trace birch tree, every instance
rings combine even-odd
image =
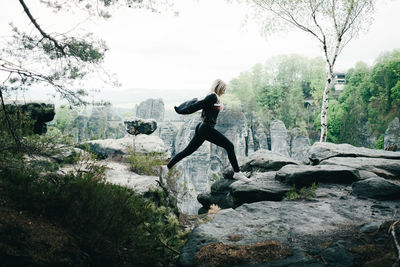
[[[373,0],[248,0],[254,7],[257,17],[261,19],[263,29],[266,34],[295,27],[309,34],[319,42],[326,62],[326,78],[321,110],[321,132],[320,141],[325,143],[327,136],[327,125],[328,95],[330,90],[333,86],[333,76],[335,65],[339,56],[343,49],[350,41],[361,33],[367,31],[372,21],[372,16],[376,2]]]

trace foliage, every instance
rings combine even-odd
[[[274,119],[279,119],[283,121],[287,128],[300,127],[309,131],[313,128],[313,122],[315,115],[315,107],[309,108],[305,108],[304,99],[313,97],[316,103],[321,102],[324,82],[324,61],[320,58],[314,58],[312,59],[297,55],[280,55],[269,59],[265,64],[257,64],[250,70],[242,73],[231,81],[229,85],[231,94],[239,101],[249,114],[254,111],[262,117],[265,124],[267,125]]]
[[[315,191],[318,189],[318,184],[316,183],[314,183],[310,186],[312,187],[303,187],[299,190],[297,190],[295,185],[294,184],[286,194],[286,198],[289,200],[305,199],[309,199],[315,197],[316,195]]]
[[[132,171],[138,174],[145,175],[158,175],[161,165],[165,165],[166,163],[165,157],[164,153],[137,153],[131,151],[130,155],[126,159],[129,164],[130,164],[131,168]]]
[[[174,266],[176,259],[177,253],[183,245],[187,234],[180,230],[176,216],[171,208],[163,205],[165,196],[156,190],[152,193],[153,197],[140,196],[131,189],[104,182],[104,167],[89,161],[82,168],[64,175],[53,173],[41,175],[40,170],[21,161],[20,168],[10,168],[6,166],[1,166],[0,173],[0,192],[13,200],[18,209],[34,212],[69,229],[73,234],[79,237],[79,245],[87,254],[88,262],[82,262],[78,265],[111,266],[133,265],[138,266],[156,265],[161,266]],[[159,198],[158,202],[154,201],[155,195]]]
[[[400,99],[397,93],[400,82],[400,53],[398,49],[391,52],[382,54],[376,61],[375,66],[369,67],[364,63],[360,62],[347,72],[345,88],[338,100],[331,100],[330,105],[332,105],[328,119],[331,125],[328,130],[328,140],[339,143],[348,143],[357,146],[363,146],[364,132],[378,138],[375,148],[383,148],[383,135],[388,125],[394,118],[400,114]]]
[[[54,119],[56,128],[60,130],[63,133],[67,133],[73,126],[73,122],[74,120],[77,116],[77,112],[72,110],[72,107],[68,106],[60,106],[55,112],[56,114]]]
[[[384,135],[381,135],[376,141],[374,145],[375,149],[384,149]]]
[[[325,142],[327,137],[328,113],[328,94],[333,84],[333,74],[335,65],[339,55],[345,46],[362,31],[367,30],[372,21],[372,14],[374,11],[375,1],[371,0],[348,0],[314,1],[303,0],[293,1],[266,0],[248,0],[254,7],[256,17],[261,18],[263,28],[265,33],[279,30],[296,28],[310,34],[315,40],[319,42],[325,60],[327,72],[325,87],[323,93],[321,109],[321,132],[320,141]]]
[[[342,119],[344,115],[343,109],[341,109],[339,102],[335,100],[331,100],[330,103],[330,111],[328,114],[328,126],[327,131],[328,129],[327,136],[327,140],[328,142],[339,143],[340,133],[342,126]]]

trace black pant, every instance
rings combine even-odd
[[[203,143],[206,140],[218,146],[222,147],[227,151],[229,160],[235,172],[239,172],[240,171],[237,160],[234,150],[234,145],[222,134],[218,131],[212,127],[204,123],[199,123],[196,127],[195,134],[193,138],[185,149],[176,155],[167,165],[169,169],[171,168],[178,162],[187,156],[188,156],[198,149]]]

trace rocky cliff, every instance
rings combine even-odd
[[[384,148],[386,149],[390,147],[393,148],[390,150],[400,151],[400,124],[399,119],[397,116],[389,125],[386,131],[385,130],[384,141]]]
[[[142,102],[137,106],[135,114],[136,117],[144,119],[154,119],[158,122],[164,120],[165,109],[163,100],[161,99],[147,99],[146,101]]]
[[[224,172],[224,178],[212,184],[210,198],[198,197],[207,211],[209,204],[218,204],[225,209],[211,216],[212,220],[196,227],[192,232],[180,256],[180,266],[222,266],[227,265],[298,266],[391,266],[396,261],[397,253],[391,232],[400,235],[400,227],[392,222],[400,219],[400,152],[391,152],[354,147],[346,144],[316,143],[310,149],[306,156],[310,161],[308,165],[301,164],[289,158],[262,149],[250,157],[240,168],[246,170],[251,180],[248,184],[230,179],[229,171]],[[299,188],[318,182],[318,188],[313,192]],[[310,192],[308,196],[301,197],[304,192]]]

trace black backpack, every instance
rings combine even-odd
[[[193,99],[186,101],[179,105],[174,107],[175,111],[179,114],[191,114],[203,108],[201,101],[200,102],[197,98],[193,98]]]

